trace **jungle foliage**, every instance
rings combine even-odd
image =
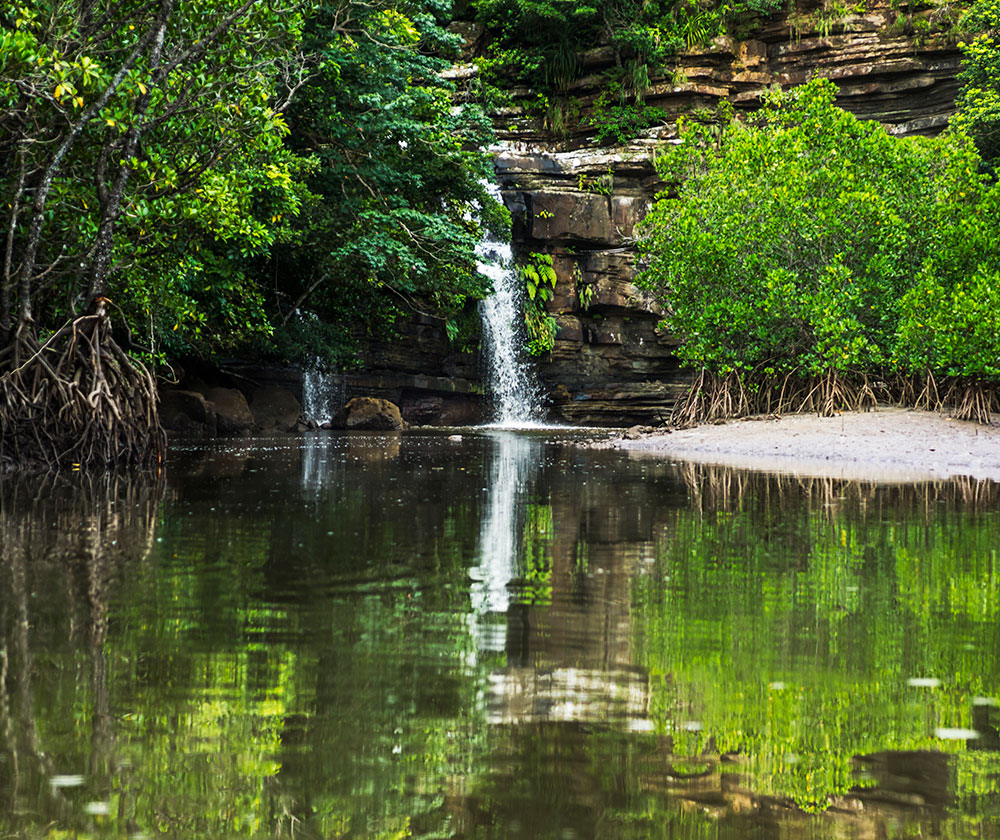
[[[453,107],[454,86],[440,75],[457,51],[458,39],[444,30],[451,4],[440,0],[370,4],[323,3],[313,11],[307,23],[306,49],[319,60],[317,69],[302,86],[289,112],[291,150],[314,164],[304,182],[309,192],[308,211],[289,221],[290,236],[258,267],[262,286],[268,276],[278,277],[277,299],[280,346],[286,356],[324,349],[327,363],[350,364],[357,332],[390,333],[394,320],[420,310],[447,317],[454,334],[466,303],[490,294],[489,281],[476,270],[475,248],[484,224],[503,228],[505,212],[485,191],[484,182],[492,173],[491,159],[481,151],[493,138],[490,124],[479,106]],[[319,348],[295,339],[309,323],[306,309],[334,328]]]
[[[598,46],[611,53],[599,59],[606,85],[590,123],[596,130],[599,143],[630,140],[642,129],[663,121],[665,116],[660,109],[649,107],[643,100],[653,74],[665,68],[680,50],[708,44],[714,37],[727,33],[743,33],[784,6],[783,0],[741,0],[701,2],[690,0],[475,0],[477,20],[484,25],[492,38],[486,55],[478,64],[488,86],[510,87],[511,82],[526,85],[541,96],[548,128],[559,129],[563,122],[563,103],[573,83],[585,73],[584,54]]]
[[[657,164],[661,175],[679,185],[675,196],[662,196],[645,222],[642,246],[649,264],[641,280],[669,306],[668,324],[683,338],[682,358],[700,372],[679,420],[773,411],[856,409],[886,398],[929,407],[953,406],[960,416],[985,419],[997,408],[1000,359],[996,290],[1000,282],[1000,190],[983,171],[974,143],[957,131],[938,138],[894,138],[876,123],[859,120],[833,105],[836,86],[818,79],[788,93],[771,92],[755,122],[730,121],[726,126],[689,120],[680,127],[684,143],[665,152]]]
[[[146,365],[187,353],[207,354],[241,348],[312,356],[321,345],[330,360],[350,354],[350,338],[360,330],[383,331],[402,310],[459,315],[467,299],[490,291],[475,267],[474,249],[484,218],[502,226],[504,213],[482,193],[489,126],[478,108],[452,108],[452,87],[439,76],[457,41],[443,31],[451,6],[436,0],[378,2],[291,0],[214,3],[27,0],[0,12],[0,195],[4,212],[0,290],[0,462],[156,461],[164,448],[155,417],[154,384]],[[319,331],[305,311],[327,316]],[[273,325],[285,328],[275,349]]]
[[[18,316],[46,330],[73,314],[89,299],[106,292],[134,332],[130,341],[150,356],[226,349],[263,334],[307,301],[337,311],[342,320],[361,319],[365,299],[423,294],[431,307],[460,308],[466,294],[482,296],[488,291],[474,269],[473,252],[483,214],[502,224],[501,211],[481,193],[488,158],[476,149],[490,139],[488,123],[478,108],[451,109],[451,86],[438,76],[457,43],[442,27],[451,8],[444,2],[323,3],[291,0],[263,11],[255,1],[234,9],[167,3],[168,39],[158,60],[147,56],[158,19],[144,3],[108,4],[108,14],[74,12],[78,4],[65,0],[53,14],[43,13],[49,4],[28,4],[0,18],[0,80],[5,107],[0,118],[0,188],[9,200],[0,326],[10,333]]]
[[[614,52],[617,66],[631,74],[631,87],[640,89],[648,84],[648,66],[660,67],[683,48],[706,44],[714,37],[772,14],[783,6],[782,0],[737,0],[731,3],[700,3],[689,0],[590,0],[584,3],[573,0],[479,0],[474,4],[478,18],[495,36],[485,69],[505,73],[542,91],[563,92],[582,72],[581,53],[598,45],[608,45]]]
[[[958,101],[959,110],[953,123],[974,138],[984,158],[992,161],[1000,157],[1000,2],[996,0],[976,0],[962,19],[964,29],[975,34],[969,42],[960,44],[964,55],[963,68],[960,79],[964,85]]]
[[[283,145],[282,103],[304,67],[297,49],[302,24],[301,5],[293,0],[271,3],[96,2],[26,2],[0,13],[0,194],[4,211],[3,265],[0,280],[0,465],[36,460],[47,464],[149,462],[163,457],[163,440],[156,421],[155,390],[148,372],[124,351],[153,354],[157,334],[186,325],[197,335],[213,311],[222,330],[237,331],[255,311],[255,291],[227,280],[232,271],[219,260],[198,256],[202,242],[220,258],[228,246],[261,254],[275,239],[275,231],[260,219],[267,204],[273,213],[294,212],[298,201],[292,178],[295,164]],[[109,328],[108,307],[116,308],[126,332],[116,340]]]
[[[528,334],[527,352],[531,355],[542,355],[552,350],[558,328],[556,321],[548,311],[547,304],[553,298],[558,277],[553,265],[552,255],[541,253],[530,253],[517,270],[524,285],[525,298],[523,306],[524,310],[524,319]]]

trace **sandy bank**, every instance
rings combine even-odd
[[[862,480],[917,481],[963,476],[1000,481],[1000,424],[987,426],[957,421],[935,413],[886,408],[874,412],[841,414],[830,419],[809,415],[793,415],[780,418],[736,421],[722,425],[708,425],[666,434],[651,434],[635,440],[613,439],[602,445],[645,455],[771,471]]]

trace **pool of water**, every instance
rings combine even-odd
[[[563,432],[466,431],[460,434],[329,435],[175,445],[165,477],[3,477],[0,487],[0,837],[478,838],[1000,837],[1000,485],[965,480],[917,485],[883,485],[781,476],[645,459],[579,447]]]

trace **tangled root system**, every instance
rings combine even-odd
[[[685,397],[674,406],[668,425],[681,428],[697,424],[760,414],[813,413],[828,417],[839,411],[872,410],[882,403],[950,413],[954,418],[989,424],[995,412],[1000,412],[1000,388],[995,384],[956,377],[938,380],[930,371],[919,377],[889,377],[874,379],[866,375],[847,376],[832,370],[820,376],[803,376],[793,372],[782,377],[754,372],[741,375],[733,372],[721,376],[703,369],[695,377]]]
[[[44,342],[38,342],[32,330],[21,324],[0,354],[0,470],[35,465],[54,469],[70,467],[155,466],[164,459],[166,440],[158,419],[156,387],[152,375],[137,361],[126,354],[113,339],[109,320],[102,306],[94,313],[72,319]]]

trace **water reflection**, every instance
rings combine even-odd
[[[108,800],[122,773],[114,750],[117,735],[111,700],[113,676],[106,646],[110,628],[110,594],[125,573],[146,560],[153,546],[155,513],[163,491],[163,480],[149,477],[76,475],[7,476],[0,479],[0,747],[0,812],[10,815],[40,813],[69,824],[106,813]],[[78,748],[68,753],[56,747],[71,738]]]
[[[483,512],[478,557],[479,562],[469,569],[471,581],[470,596],[480,648],[484,650],[503,651],[505,643],[505,627],[490,619],[490,614],[506,614],[509,604],[508,585],[515,574],[523,544],[526,510],[526,497],[539,471],[540,440],[512,433],[499,432],[488,436],[492,449],[489,459],[486,499]]]
[[[113,479],[0,483],[0,835],[26,836],[163,834],[176,837],[860,837],[1000,835],[1000,759],[997,736],[1000,495],[995,484],[962,481],[898,486],[781,477],[636,460],[615,452],[590,452],[544,437],[316,434],[176,451],[168,484]]]

